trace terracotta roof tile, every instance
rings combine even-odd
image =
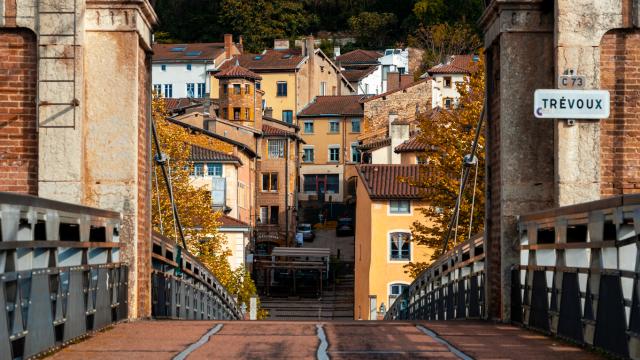
[[[237,219],[231,217],[227,215],[223,215],[217,220],[221,222],[221,227],[249,227],[249,224],[246,223]]]
[[[215,77],[219,79],[224,78],[242,78],[254,80],[260,80],[263,78],[257,74],[246,68],[239,65],[234,65],[226,68],[215,74]]]
[[[364,116],[364,111],[360,102],[363,96],[361,95],[345,95],[343,96],[318,96],[302,110],[298,114],[299,117],[328,115],[357,116]]]
[[[417,135],[405,141],[401,144],[395,147],[394,151],[397,153],[410,152],[421,152],[427,150],[427,145],[420,140]]]
[[[376,99],[384,97],[397,92],[405,90],[409,88],[431,80],[430,78],[423,78],[419,80],[405,85],[400,87],[397,89],[388,91],[384,93],[366,98],[361,101],[363,102],[367,102]]]
[[[468,74],[475,71],[478,63],[474,61],[474,55],[453,55],[448,59],[446,63],[437,65],[428,70],[428,74]]]
[[[344,65],[351,64],[375,64],[379,63],[378,58],[384,55],[376,51],[370,50],[357,49],[346,53],[336,57],[336,61]]]
[[[205,60],[212,61],[224,52],[224,43],[220,42],[216,42],[212,43],[199,43],[177,44],[153,44],[153,62],[170,61],[182,61]]]
[[[187,107],[194,106],[198,106],[203,104],[205,99],[203,98],[164,98],[166,110],[170,113]]]
[[[252,71],[256,72],[272,70],[295,70],[304,58],[301,54],[296,54],[295,52],[274,50],[270,49],[260,54],[245,54],[237,56],[225,62],[220,66],[219,70],[223,70],[234,65],[238,61],[239,65]]]
[[[275,127],[263,124],[262,127],[263,135],[268,136],[295,136],[294,132],[289,131]]]
[[[420,165],[413,164],[409,165],[394,164],[392,165],[378,165],[369,164],[365,165],[358,165],[357,168],[358,173],[371,199],[421,199],[421,188],[413,186],[406,182],[400,181],[400,178],[418,179],[421,176],[420,171]]]
[[[380,149],[391,145],[391,138],[387,137],[382,139],[377,139],[373,141],[358,146],[358,150],[359,149],[363,151],[372,151]]]
[[[352,69],[348,69],[342,70],[342,73],[349,82],[355,82],[359,81],[372,73],[376,70],[377,70],[378,66],[369,66],[371,67],[364,68]]]
[[[242,164],[239,158],[233,155],[200,147],[195,145],[191,145],[191,152],[189,157],[189,161],[198,162],[208,161],[217,162],[233,162],[237,163]]]

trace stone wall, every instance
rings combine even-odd
[[[370,98],[364,101],[364,117],[369,129],[375,129],[388,126],[388,119],[389,113],[395,112],[401,120],[414,120],[416,117],[416,113],[425,113],[431,109],[431,80],[421,80],[402,88],[394,91],[390,91]]]
[[[35,102],[36,100],[37,73],[36,58],[36,38],[34,33],[26,29],[0,29],[0,191],[16,192],[37,195],[38,146]]]
[[[600,149],[601,177],[600,192],[603,197],[624,194],[636,193],[640,192],[640,133],[640,32],[637,28],[633,30],[616,30],[608,32],[603,36],[600,47],[600,80],[601,88],[609,90],[611,98],[611,112],[610,117],[600,123]]]

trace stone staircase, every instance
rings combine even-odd
[[[281,298],[271,297],[261,297],[261,304],[263,308],[269,311],[269,320],[276,320],[353,320],[354,294],[354,276],[351,274],[341,276],[336,280],[336,284],[331,284],[328,289],[324,291],[321,298],[315,299],[296,297]]]

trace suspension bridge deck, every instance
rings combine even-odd
[[[129,323],[123,323],[55,353],[50,359],[118,359],[127,358],[160,360],[165,359],[329,359],[381,359],[385,358],[416,359],[599,359],[598,355],[583,349],[540,334],[509,325],[477,321],[420,322],[396,321],[344,321],[316,322],[262,321],[258,322],[240,321],[140,321]]]

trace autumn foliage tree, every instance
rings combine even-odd
[[[423,222],[418,221],[413,224],[412,235],[415,243],[435,249],[434,258],[442,254],[444,241],[447,234],[460,188],[461,175],[464,156],[470,153],[483,106],[485,79],[482,55],[475,67],[476,71],[463,82],[457,84],[457,90],[460,95],[458,106],[452,110],[440,109],[429,115],[424,115],[419,118],[419,138],[430,150],[421,155],[426,159],[426,164],[422,166],[420,180],[409,180],[424,190],[424,202],[429,205],[420,209],[427,221]],[[476,153],[477,165],[471,165],[469,179],[462,195],[458,220],[451,233],[448,244],[448,249],[476,234],[482,231],[484,222],[485,181],[484,131],[481,130]],[[408,264],[408,270],[414,277],[429,264],[422,262]]]
[[[217,278],[230,293],[238,296],[239,303],[244,303],[249,307],[249,298],[257,292],[250,275],[243,269],[232,270],[228,261],[230,251],[226,245],[226,238],[218,232],[220,213],[211,208],[211,197],[208,191],[193,186],[190,179],[191,167],[189,159],[192,144],[218,151],[227,152],[232,151],[229,144],[202,135],[192,134],[186,129],[166,120],[165,100],[154,96],[153,105],[153,115],[159,142],[162,150],[168,160],[166,164],[177,210],[184,234],[188,251],[199,259]],[[181,241],[177,225],[174,220],[168,188],[159,166],[153,166],[153,176],[152,221],[154,230],[178,242]],[[158,154],[153,146],[153,157]]]

